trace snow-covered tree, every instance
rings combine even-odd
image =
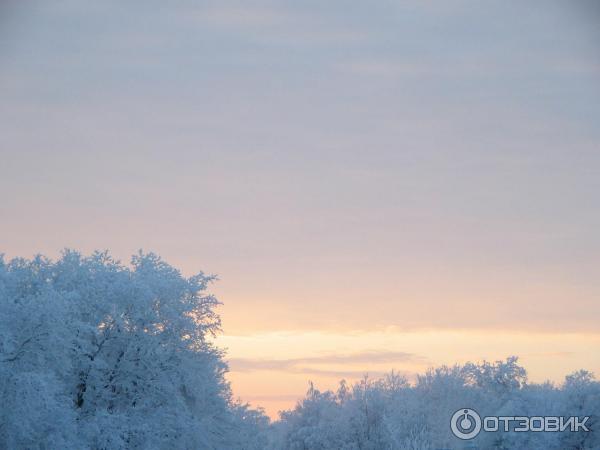
[[[86,257],[67,250],[57,262],[39,256],[31,260],[15,259],[7,263],[0,262],[0,448],[95,449],[252,449],[266,427],[266,418],[258,411],[253,411],[232,402],[230,389],[224,377],[227,368],[221,352],[208,339],[220,330],[220,320],[215,309],[219,302],[205,291],[213,277],[200,274],[187,278],[153,254],[137,254],[128,268],[103,252]]]
[[[126,267],[103,252],[86,257],[72,251],[67,251],[56,262],[40,256],[6,262],[0,256],[0,449],[69,449],[333,450],[405,450],[458,449],[469,448],[450,433],[449,419],[461,407],[475,408],[482,416],[498,415],[553,416],[589,416],[590,433],[480,433],[474,441],[475,448],[502,449],[592,450],[600,448],[600,384],[589,371],[579,371],[567,376],[562,385],[528,383],[526,372],[514,356],[501,361],[437,367],[417,377],[414,383],[393,372],[381,379],[365,378],[351,385],[342,380],[337,391],[320,391],[313,384],[295,408],[281,413],[281,420],[271,425],[263,412],[232,400],[222,351],[214,346],[211,338],[221,330],[216,299],[206,291],[213,278],[202,273],[188,278],[153,254],[138,253]]]
[[[414,384],[393,373],[382,379],[373,381],[366,378],[350,387],[343,383],[336,393],[329,391],[321,392],[311,385],[307,395],[293,410],[282,412],[280,421],[273,426],[274,441],[273,450],[292,450],[341,449],[345,450],[372,449],[395,450],[462,449],[468,448],[516,450],[542,449],[549,450],[590,450],[600,448],[597,432],[583,433],[556,432],[532,433],[480,433],[472,444],[466,444],[450,433],[450,418],[454,412],[465,407],[475,408],[482,416],[498,415],[503,416],[525,415],[530,416],[591,416],[589,424],[594,430],[600,416],[600,385],[589,372],[581,371],[568,376],[563,386],[557,387],[550,383],[528,384],[526,373],[514,356],[503,361],[475,363],[431,369],[419,376]]]

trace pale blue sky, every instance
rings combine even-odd
[[[592,2],[517,1],[389,2],[191,2],[64,1],[5,2],[0,8],[0,187],[2,191],[0,247],[9,257],[43,252],[54,256],[64,246],[82,249],[107,248],[124,259],[138,248],[153,249],[187,272],[201,269],[221,275],[217,289],[226,304],[225,324],[234,329],[357,327],[458,327],[481,326],[600,331],[600,51],[599,12]]]

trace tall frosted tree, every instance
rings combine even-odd
[[[127,268],[104,252],[85,257],[76,252],[66,251],[56,263],[39,255],[32,260],[16,259],[0,263],[0,448],[65,448],[115,449],[124,448],[163,449],[261,448],[266,419],[261,414],[234,403],[224,376],[226,369],[222,353],[209,340],[220,330],[220,320],[215,310],[219,302],[205,291],[212,278],[202,273],[188,278],[153,254],[137,254]]]

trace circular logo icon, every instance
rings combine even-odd
[[[481,430],[481,419],[479,415],[475,410],[468,408],[462,408],[454,413],[451,419],[451,429],[453,434],[460,439],[465,440],[470,440],[477,436]]]

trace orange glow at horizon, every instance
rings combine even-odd
[[[302,397],[311,380],[319,390],[336,389],[341,378],[353,383],[366,375],[375,379],[392,370],[403,374],[411,381],[431,367],[469,362],[494,361],[513,355],[519,356],[520,362],[528,371],[529,380],[535,382],[549,381],[560,384],[567,374],[582,368],[600,374],[600,334],[535,332],[531,333],[506,330],[422,330],[403,331],[390,328],[370,331],[286,331],[239,335],[224,334],[217,339],[218,344],[227,348],[231,371],[228,376],[235,395],[255,406],[263,406],[271,419],[276,419],[280,410],[293,408],[296,401]]]

